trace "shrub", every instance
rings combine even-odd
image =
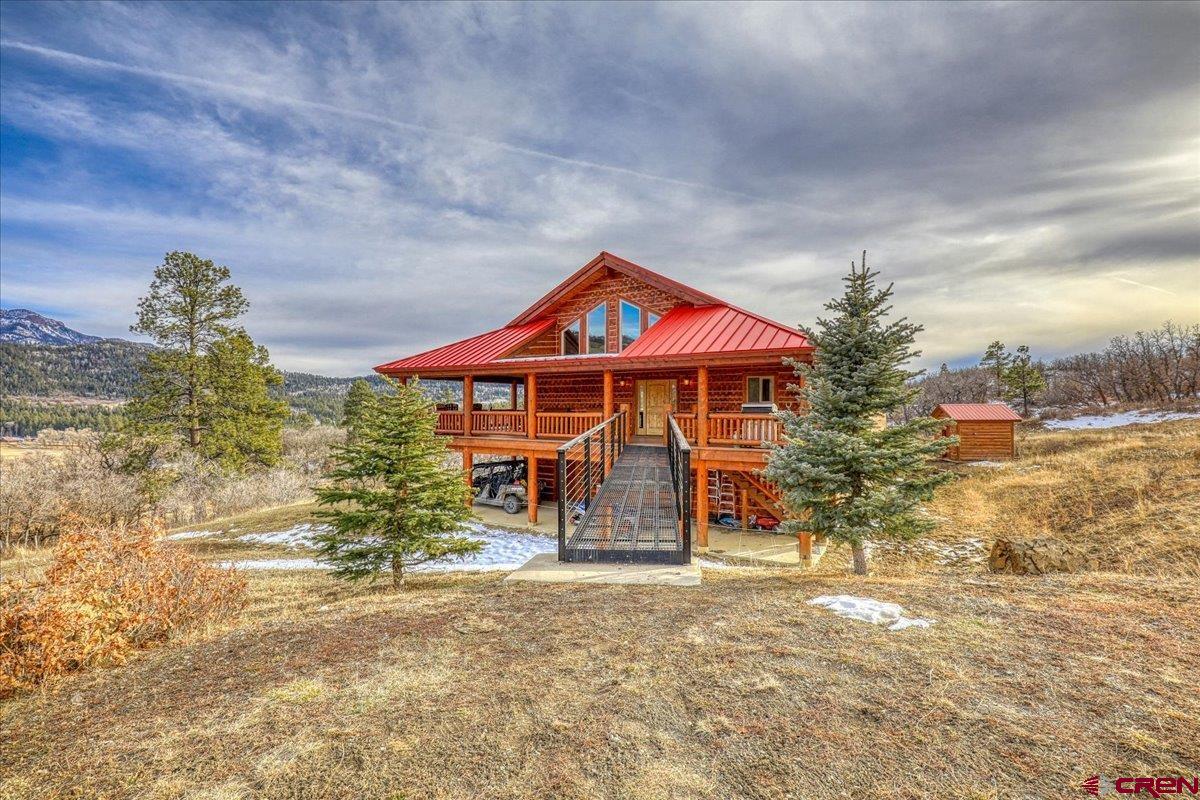
[[[111,528],[81,527],[63,535],[56,548],[53,561],[40,582],[0,578],[0,698],[34,686],[52,676],[99,665],[122,662],[134,650],[149,647],[178,635],[234,616],[245,606],[245,580],[231,571],[206,565],[181,549],[159,542],[161,529],[153,526],[120,524]]]

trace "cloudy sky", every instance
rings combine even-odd
[[[228,265],[253,305],[246,326],[282,367],[342,375],[502,324],[602,248],[787,323],[812,322],[859,250],[897,286],[897,309],[926,325],[924,364],[969,362],[995,337],[1047,357],[1103,343],[1108,337],[1165,321],[1200,322],[1200,4],[743,5],[137,4],[4,3],[0,54],[0,291],[4,307],[32,307],[92,334],[127,336],[136,301],[166,250],[187,249]]]

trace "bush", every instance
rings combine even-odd
[[[41,581],[0,579],[0,698],[34,686],[53,676],[99,665],[122,662],[134,650],[149,647],[183,633],[236,615],[245,605],[245,580],[231,571],[210,566],[181,550],[158,540],[162,530],[152,525],[118,525],[111,528],[83,527],[63,535],[56,548],[54,560]]]

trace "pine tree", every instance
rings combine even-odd
[[[1010,359],[1009,365],[1004,372],[1004,397],[1009,400],[1020,400],[1022,404],[1022,416],[1028,416],[1031,403],[1041,391],[1045,389],[1046,381],[1040,365],[1033,363],[1028,345],[1021,345]]]
[[[887,323],[892,286],[879,291],[874,284],[877,273],[867,270],[864,251],[862,269],[852,264],[843,296],[824,305],[835,317],[818,320],[815,328],[802,328],[815,348],[813,365],[791,362],[804,383],[799,393],[809,413],[780,412],[785,431],[784,443],[772,450],[763,476],[779,486],[785,506],[796,519],[786,524],[790,530],[806,530],[852,546],[856,574],[867,574],[866,541],[881,538],[911,538],[931,528],[931,522],[919,514],[919,504],[931,498],[936,488],[952,476],[934,469],[929,462],[955,441],[933,437],[944,423],[926,416],[888,427],[879,427],[881,416],[912,401],[919,390],[905,384],[919,373],[902,367],[920,354],[911,347],[922,327],[901,319]]]
[[[1012,360],[1012,355],[1006,352],[1004,344],[997,339],[988,346],[979,365],[989,370],[995,379],[997,397],[1003,396],[1005,385],[1004,378],[1005,372]]]
[[[366,407],[354,440],[335,450],[334,467],[326,476],[329,482],[316,490],[319,504],[327,508],[319,515],[330,523],[330,530],[317,536],[318,547],[335,568],[334,575],[351,580],[373,578],[390,569],[393,588],[402,588],[408,568],[439,559],[464,556],[478,551],[482,544],[454,533],[470,515],[467,489],[460,471],[446,466],[447,439],[435,434],[437,414],[418,386],[395,385],[395,395],[383,395]]]
[[[360,378],[355,380],[348,391],[344,404],[342,424],[347,430],[349,439],[354,440],[370,407],[375,403],[377,398],[369,383],[365,380]]]
[[[271,464],[277,460],[281,445],[281,426],[288,413],[286,404],[269,398],[268,389],[280,385],[281,375],[270,366],[265,348],[257,347],[236,321],[249,307],[239,288],[228,283],[230,270],[186,252],[170,252],[155,272],[149,294],[139,301],[138,321],[130,330],[150,336],[159,347],[147,353],[127,411],[135,433],[141,436],[180,440],[194,451],[238,470],[250,463]]]

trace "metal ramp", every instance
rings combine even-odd
[[[623,414],[616,416],[558,449],[559,519],[559,561],[567,561],[690,564],[690,479],[686,453],[681,461],[678,450],[668,446],[625,445]]]

